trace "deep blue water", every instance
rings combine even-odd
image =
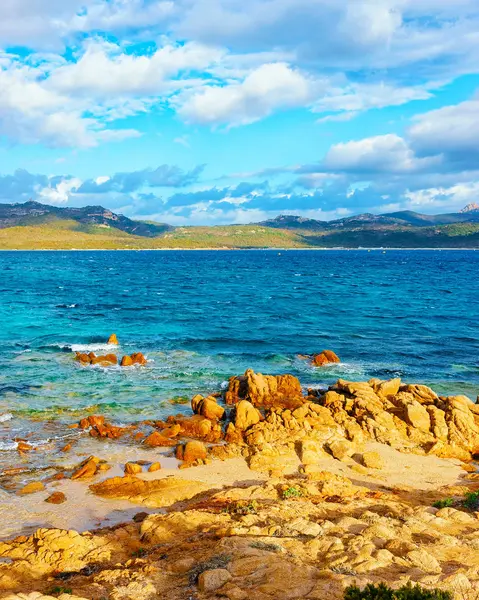
[[[189,408],[171,405],[169,399],[217,390],[224,381],[250,367],[264,373],[293,373],[306,386],[331,384],[339,377],[354,379],[402,377],[405,381],[427,383],[442,393],[465,393],[474,399],[479,392],[479,281],[479,251],[231,251],[85,252],[0,252],[0,412],[14,417],[0,424],[0,447],[9,448],[13,437],[32,430],[38,439],[46,435],[43,421],[48,419],[48,435],[55,436],[60,423],[71,423],[87,412],[106,414],[117,422],[161,416]],[[81,367],[74,362],[72,349],[107,351],[104,342],[113,331],[122,342],[118,353],[144,352],[150,361],[147,367],[126,369]],[[296,354],[310,354],[328,348],[338,352],[343,364],[314,370]]]

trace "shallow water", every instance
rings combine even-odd
[[[172,398],[216,391],[230,377],[250,367],[265,373],[291,373],[299,377],[304,387],[329,385],[339,377],[354,379],[401,377],[406,381],[427,383],[440,393],[465,393],[474,399],[479,392],[478,283],[479,251],[279,251],[57,252],[0,252],[0,466],[21,464],[12,439],[29,435],[39,450],[27,460],[40,466],[49,462],[57,446],[49,440],[66,439],[80,435],[64,428],[86,414],[102,413],[117,424],[189,410],[189,405],[171,403]],[[123,369],[79,366],[73,359],[73,350],[112,351],[104,342],[114,331],[120,340],[119,354],[142,350],[149,359],[148,367]],[[343,359],[343,364],[315,370],[296,355],[334,349]]]

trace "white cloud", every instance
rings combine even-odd
[[[210,86],[186,96],[178,109],[179,114],[188,121],[211,125],[223,125],[234,126],[250,124],[262,118],[269,116],[274,110],[305,105],[312,100],[313,82],[300,72],[293,69],[285,63],[273,63],[263,65],[251,72],[243,81],[230,83],[223,86]]]
[[[350,83],[340,88],[333,88],[328,91],[327,94],[316,103],[313,108],[313,112],[335,112],[346,111],[346,114],[353,114],[362,111],[378,108],[382,108],[390,106],[399,106],[415,100],[426,100],[432,97],[432,93],[423,86],[411,87],[399,87],[383,82],[378,83],[367,84]]]
[[[96,145],[100,140],[106,141],[138,135],[134,130],[109,130],[96,119],[85,116],[90,107],[89,103],[82,103],[51,88],[45,79],[43,69],[29,67],[11,59],[0,66],[0,134],[23,143],[34,143],[41,142],[51,146],[65,147],[70,146],[88,147]]]
[[[146,55],[138,56],[126,53],[118,46],[97,41],[89,44],[85,52],[76,63],[70,63],[55,70],[50,79],[50,84],[59,91],[99,98],[110,98],[117,95],[153,95],[185,86],[185,81],[175,82],[171,80],[181,72],[189,72],[203,70],[221,59],[223,51],[194,43],[175,46],[167,45],[160,48],[150,56]]]
[[[405,194],[405,198],[410,201],[410,205],[423,208],[436,207],[442,208],[444,206],[462,206],[473,201],[477,201],[479,194],[479,181],[458,184],[448,187],[442,187],[428,188],[412,192],[408,191]]]
[[[389,172],[398,173],[416,171],[421,164],[404,139],[394,134],[386,135],[373,137],[360,140],[337,144],[331,147],[325,157],[322,166],[332,171],[349,172],[355,172],[364,174],[382,172]]]
[[[38,201],[50,204],[67,204],[70,198],[71,193],[78,189],[81,184],[81,180],[76,178],[65,178],[56,183],[51,184],[39,190],[37,195]]]
[[[479,100],[470,100],[456,105],[448,106],[416,116],[413,125],[408,132],[408,136],[414,149],[421,155],[433,155],[439,152],[449,155],[451,160],[469,164],[477,164],[479,152]]]
[[[66,34],[68,30],[67,23],[85,4],[83,0],[1,0],[0,5],[0,46],[7,46],[24,45],[28,47],[56,48],[62,46],[61,37]]]

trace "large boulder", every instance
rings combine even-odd
[[[206,418],[215,421],[220,420],[224,417],[225,409],[218,404],[215,397],[211,396],[205,398],[201,395],[197,395],[192,398],[191,404],[193,412]]]
[[[190,441],[186,443],[183,449],[183,460],[187,463],[193,463],[198,460],[205,460],[207,457],[207,449],[204,443],[194,440],[196,441]]]
[[[395,402],[396,406],[401,410],[399,417],[412,427],[419,429],[425,432],[429,432],[431,427],[431,421],[429,413],[425,406],[424,406],[416,400],[412,394],[405,392],[400,392],[396,397]]]
[[[229,382],[228,389],[225,396],[227,404],[231,405],[236,404],[241,400],[248,400],[255,406],[282,406],[290,408],[296,407],[302,404],[305,400],[302,394],[301,384],[297,378],[288,374],[275,376],[256,373],[252,370],[248,369],[243,376],[232,377]]]
[[[235,415],[234,424],[236,429],[244,431],[250,427],[259,423],[262,419],[261,413],[250,402],[246,400],[241,400],[236,404],[235,411]]]

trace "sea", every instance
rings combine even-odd
[[[189,399],[195,394],[217,392],[226,385],[229,378],[250,368],[265,374],[291,373],[299,378],[304,388],[324,388],[341,378],[351,380],[401,377],[404,381],[428,384],[440,394],[465,394],[475,401],[479,390],[479,251],[339,250],[277,250],[175,251],[70,251],[0,252],[0,471],[26,463],[45,468],[62,445],[83,433],[67,427],[86,415],[101,414],[114,424],[126,424],[147,419],[165,419],[169,414],[190,413]],[[75,361],[75,351],[126,354],[143,351],[149,361],[146,367],[118,367],[82,366]],[[342,363],[315,369],[304,357],[326,349],[335,350]],[[18,456],[17,440],[26,439],[37,449],[26,458]],[[111,333],[118,335],[119,348],[105,344]]]

